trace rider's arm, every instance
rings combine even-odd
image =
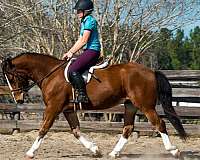
[[[91,32],[90,30],[84,30],[83,36],[80,36],[79,38],[74,45],[68,52],[63,55],[63,59],[68,57],[71,58],[75,52],[76,53],[78,51],[88,42]]]
[[[86,30],[84,30],[83,36],[80,36],[80,37],[75,44],[70,50],[71,52],[75,53],[79,50],[88,42],[91,32],[92,31]]]

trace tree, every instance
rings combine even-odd
[[[181,69],[181,62],[180,62],[182,51],[183,41],[184,35],[184,31],[180,29],[178,29],[176,33],[175,37],[172,42],[172,46],[171,44],[172,48],[171,53],[172,64],[173,68]]]
[[[144,53],[148,53],[151,47],[159,38],[159,32],[160,28],[166,28],[170,26],[172,30],[190,22],[198,17],[196,13],[198,13],[198,4],[194,1],[165,1],[161,0],[157,1],[135,0],[115,0],[117,1],[109,0],[95,0],[95,5],[97,9],[96,14],[100,22],[100,30],[102,37],[101,36],[102,43],[104,47],[104,51],[108,51],[114,58],[115,63],[121,62],[123,56],[129,57],[129,61],[138,60]]]
[[[192,58],[191,69],[200,69],[200,29],[198,26],[193,29],[195,30],[190,33],[191,40],[192,50]]]
[[[153,48],[153,52],[155,52],[156,57],[155,55],[156,60],[154,60],[155,65],[156,64],[155,68],[160,69],[170,69],[174,68],[172,66],[172,60],[170,56],[170,51],[171,43],[173,36],[172,31],[166,28],[162,28],[160,32],[159,39],[160,40],[156,42]]]
[[[200,7],[195,2],[195,0],[187,1],[179,0],[181,1],[145,0],[93,0],[95,5],[94,15],[98,18],[101,43],[103,47],[102,52],[105,56],[109,54],[113,56],[113,63],[121,63],[125,58],[129,61],[137,61],[142,56],[149,52],[152,46],[159,38],[160,29],[170,27],[174,29],[195,20]],[[0,23],[0,52],[4,53],[20,51],[31,51],[49,54],[59,57],[70,48],[79,36],[79,28],[80,22],[74,13],[73,8],[75,4],[75,0],[47,0],[43,1],[37,0],[0,0]]]
[[[73,0],[63,1],[65,0],[49,1],[45,1],[45,2],[37,0],[34,1],[30,0],[14,0],[10,1],[6,0],[0,0],[0,6],[1,14],[3,15],[0,19],[1,23],[0,30],[1,28],[0,43],[1,53],[13,53],[17,52],[30,51],[49,54],[59,57],[66,51],[70,48],[78,36],[78,27],[79,29],[78,21],[74,14],[72,14],[72,7],[74,3]]]
[[[191,69],[192,57],[192,46],[189,38],[187,36],[184,40],[183,49],[183,54],[182,59],[179,60],[182,61],[182,67],[183,65],[182,69]]]

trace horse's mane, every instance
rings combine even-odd
[[[57,60],[59,59],[51,55],[41,53],[33,52],[23,52],[21,53],[11,59],[15,59],[20,57],[24,55],[38,56],[42,56],[51,58]]]

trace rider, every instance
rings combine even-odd
[[[78,97],[77,97],[76,101],[86,103],[88,103],[89,100],[86,92],[86,88],[85,83],[81,75],[83,72],[92,66],[96,64],[99,57],[101,48],[97,26],[98,25],[96,20],[91,14],[94,8],[93,3],[91,0],[78,0],[74,8],[77,12],[78,17],[81,19],[80,37],[79,38],[74,45],[68,52],[63,55],[62,59],[70,58],[78,51],[83,48],[83,52],[69,67],[68,73],[69,77],[69,79],[72,85],[78,93]]]

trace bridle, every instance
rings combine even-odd
[[[18,79],[23,79],[25,81],[26,80],[23,76],[19,75],[17,74],[19,73],[14,73],[6,71],[6,73],[4,70],[4,75],[5,77],[11,92],[13,92],[20,91],[20,90],[24,92],[27,92],[29,89],[28,90],[29,86],[27,87],[22,86],[22,87],[15,89],[13,89],[11,85],[7,75],[11,75],[17,78]]]
[[[38,84],[41,84],[45,78],[46,79],[48,77],[57,70],[64,65],[70,61],[69,60],[65,61],[51,70],[49,73],[37,81],[32,83],[32,84],[29,85],[24,87],[24,86],[14,89],[13,89],[9,80],[7,76],[7,74],[9,74],[19,79],[28,80],[20,75],[18,74],[20,73],[13,73],[14,71],[13,72],[3,71],[4,73],[4,75],[8,84],[9,87],[12,94],[14,94],[14,92],[20,91],[24,93],[25,91],[25,93],[27,92],[33,87]]]

